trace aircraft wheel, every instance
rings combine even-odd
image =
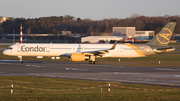
[[[94,62],[90,61],[89,60],[89,64],[92,64]]]
[[[96,62],[95,60],[94,64],[98,64],[97,60]]]
[[[89,64],[98,64],[98,62],[96,61],[89,61]]]
[[[23,61],[20,61],[20,64],[23,64]]]

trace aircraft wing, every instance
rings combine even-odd
[[[115,49],[117,42],[118,41],[116,41],[113,46],[109,49],[101,50],[91,51],[81,52],[84,53],[86,55],[90,55],[99,56],[103,56],[101,55],[105,54],[109,52],[109,50],[111,50]]]
[[[91,51],[79,52],[75,52],[78,53],[85,54],[87,56],[93,55],[96,56],[102,56],[104,54],[109,52],[109,49],[104,49],[106,50],[101,50]],[[71,54],[73,53],[64,53],[66,54],[62,54],[59,56],[67,57],[71,57]]]
[[[78,52],[76,53],[81,53],[87,55],[85,56],[90,55],[88,56],[92,55],[97,56],[101,56],[109,52],[109,50],[111,50],[115,49],[117,42],[118,41],[116,41],[113,46],[109,49],[99,50],[92,51]],[[62,54],[59,56],[71,57],[71,54],[73,53],[64,53],[66,54]]]

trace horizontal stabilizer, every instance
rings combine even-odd
[[[174,49],[174,47],[165,47],[163,48],[158,48],[155,50],[163,50],[170,49]]]

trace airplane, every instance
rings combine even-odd
[[[117,40],[114,44],[57,44],[51,43],[45,44],[41,43],[26,43],[14,44],[10,46],[6,49],[3,52],[4,55],[14,56],[18,56],[20,63],[23,63],[22,57],[25,56],[34,56],[41,57],[46,56],[55,57],[59,57],[63,56],[68,57],[70,61],[82,61],[89,60],[89,64],[95,64],[99,63],[94,59],[97,57],[116,57],[123,58],[140,57],[144,57],[157,54],[169,52],[175,50],[175,48],[167,45],[169,42],[177,22],[168,22],[170,23],[166,24],[164,28],[162,28],[160,32],[155,36],[154,36],[152,40],[145,44],[117,44]]]

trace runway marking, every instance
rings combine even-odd
[[[177,69],[169,69],[161,68],[157,68],[157,70],[161,70],[172,71],[180,71]]]
[[[11,64],[9,63],[0,63],[1,64]]]
[[[66,68],[64,69],[68,70],[81,71],[87,71],[89,70],[83,69],[71,68]]]
[[[27,67],[31,67],[29,66],[33,67],[37,67],[37,68],[41,67],[45,67],[45,66],[33,65],[26,65]]]
[[[97,66],[105,67],[103,66],[110,67],[108,66],[115,67],[123,67],[125,66],[120,66],[108,65],[94,65],[84,64],[80,64],[83,65],[91,67],[99,67]]]
[[[5,62],[14,61],[19,61],[17,60],[0,60],[1,61],[7,61]]]
[[[131,74],[135,74],[140,75],[143,73],[134,73],[128,72],[130,73],[126,72],[122,72],[124,73],[118,72],[113,72],[113,74],[129,74],[127,75]]]
[[[180,77],[180,75],[173,75],[176,77]]]

